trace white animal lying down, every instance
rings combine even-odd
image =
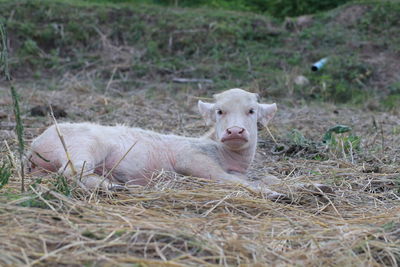
[[[32,153],[30,157],[31,171],[57,171],[69,177],[83,173],[82,184],[89,189],[93,189],[99,186],[104,189],[110,189],[114,186],[113,182],[127,184],[145,185],[149,180],[153,172],[159,170],[173,171],[185,175],[211,179],[230,183],[241,184],[254,190],[261,190],[272,198],[276,197],[277,193],[267,189],[264,183],[249,181],[245,175],[254,157],[257,143],[257,120],[265,125],[272,119],[277,109],[276,104],[258,104],[257,95],[240,89],[230,89],[214,96],[215,103],[198,102],[199,111],[208,124],[214,124],[213,130],[206,136],[199,138],[195,138],[172,135],[166,135],[137,128],[131,128],[123,126],[104,126],[88,123],[65,123],[59,124],[59,128],[65,140],[66,146],[71,158],[72,166],[68,162],[66,154],[54,125],[50,127],[32,142]],[[265,180],[266,184],[279,182],[277,178],[270,176]],[[113,174],[105,177],[111,170]],[[127,152],[133,145],[133,149]]]

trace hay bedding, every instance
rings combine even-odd
[[[326,129],[338,123],[354,126],[354,133],[362,137],[362,151],[346,158],[324,151],[327,160],[315,160],[305,151],[300,154],[271,154],[274,144],[264,130],[260,132],[260,144],[255,161],[248,175],[253,179],[260,179],[266,172],[276,175],[284,181],[284,186],[275,189],[292,194],[293,203],[274,203],[255,193],[234,185],[224,185],[165,172],[155,173],[152,183],[145,187],[138,187],[127,193],[87,195],[75,188],[69,198],[54,189],[54,177],[48,175],[29,193],[16,197],[19,187],[19,177],[14,175],[9,185],[2,189],[0,197],[0,266],[24,265],[47,266],[133,266],[173,266],[226,265],[261,266],[266,265],[343,266],[396,266],[400,260],[400,230],[399,185],[400,181],[398,115],[392,114],[364,112],[341,108],[338,115],[334,106],[289,108],[281,106],[276,119],[272,123],[271,130],[279,142],[288,143],[286,135],[292,128],[298,128],[309,140],[319,140]],[[196,112],[191,95],[197,93],[171,95],[163,93],[149,99],[139,92],[118,97],[96,93],[81,84],[65,86],[63,90],[52,92],[33,89],[23,95],[24,110],[39,104],[45,104],[44,99],[65,108],[71,121],[98,121],[105,124],[124,123],[164,132],[192,135],[204,133],[206,129]],[[335,190],[335,195],[314,195],[312,189],[296,192],[292,190],[294,183],[312,181],[330,184]],[[26,139],[37,136],[44,127],[52,123],[50,119],[25,115]],[[1,121],[1,136],[14,148],[15,142],[12,132],[12,115]],[[2,161],[12,154],[1,144]],[[8,113],[4,105],[0,111]]]

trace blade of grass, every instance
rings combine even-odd
[[[19,97],[17,92],[12,84],[12,79],[9,71],[8,60],[8,46],[7,33],[3,24],[0,24],[0,28],[1,46],[2,46],[0,59],[0,63],[4,66],[4,70],[6,81],[10,84],[10,88],[11,94],[13,101],[13,109],[15,117],[16,122],[16,126],[15,131],[17,135],[18,141],[18,148],[20,164],[21,186],[21,192],[25,192],[25,184],[24,165],[23,161],[24,149],[24,144],[23,133],[24,129],[23,124],[21,118],[21,114],[19,106]]]
[[[1,65],[3,65],[4,69],[4,73],[7,81],[11,81],[11,77],[9,72],[8,63],[8,49],[7,42],[8,44],[7,35],[4,25],[1,22],[0,24],[0,31],[1,43],[0,41],[1,46],[0,61]]]
[[[23,161],[24,149],[24,145],[23,132],[24,130],[20,114],[18,95],[14,87],[11,84],[11,88],[10,86],[13,102],[14,111],[16,122],[16,126],[15,130],[18,138],[18,148],[20,164],[21,182],[21,191],[24,192],[25,190],[25,183],[24,166]]]
[[[9,165],[4,162],[3,163],[0,168],[0,189],[4,187],[8,182],[10,177],[11,177],[11,169]]]
[[[76,176],[77,172],[73,164],[65,142],[64,137],[59,127],[56,119],[54,115],[53,110],[51,105],[49,105],[50,110],[50,114],[52,118],[53,119],[57,134],[61,142],[66,155],[68,161],[67,165],[69,165],[73,173],[74,176],[75,174]]]

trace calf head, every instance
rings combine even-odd
[[[199,110],[208,125],[215,124],[215,138],[231,150],[242,150],[251,147],[255,147],[257,140],[257,120],[265,126],[272,119],[277,109],[276,104],[262,104],[258,103],[258,95],[253,93],[247,92],[241,89],[231,89],[215,95],[214,94],[215,103],[207,103],[200,101],[198,103]]]

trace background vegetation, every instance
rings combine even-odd
[[[90,2],[113,3],[139,3],[158,4],[166,6],[183,7],[200,7],[215,8],[239,11],[247,11],[264,14],[268,14],[275,17],[281,18],[297,16],[307,14],[311,14],[328,10],[349,2],[349,0],[305,0],[301,1],[291,0],[85,0]]]
[[[138,88],[153,87],[155,83],[171,84],[174,77],[213,79],[213,84],[204,85],[212,91],[232,87],[251,87],[261,92],[278,97],[290,96],[342,103],[355,103],[374,108],[394,109],[399,99],[399,78],[396,71],[399,66],[400,37],[397,33],[400,21],[400,7],[398,3],[381,1],[362,4],[347,4],[331,11],[300,19],[294,18],[281,21],[269,16],[243,12],[229,12],[221,10],[167,8],[130,2],[124,4],[106,3],[94,5],[86,1],[1,1],[0,17],[3,23],[7,24],[12,51],[11,68],[15,77],[32,77],[36,79],[69,71],[75,73],[100,66],[96,80],[100,83],[113,75],[117,78],[125,77],[120,85],[125,90]],[[322,71],[315,73],[310,72],[311,64],[323,57],[329,57],[329,62]],[[305,85],[296,82],[297,76],[305,76],[309,82]],[[201,6],[215,2],[195,2]],[[195,3],[188,1],[178,5]],[[318,5],[309,5],[319,9]]]

